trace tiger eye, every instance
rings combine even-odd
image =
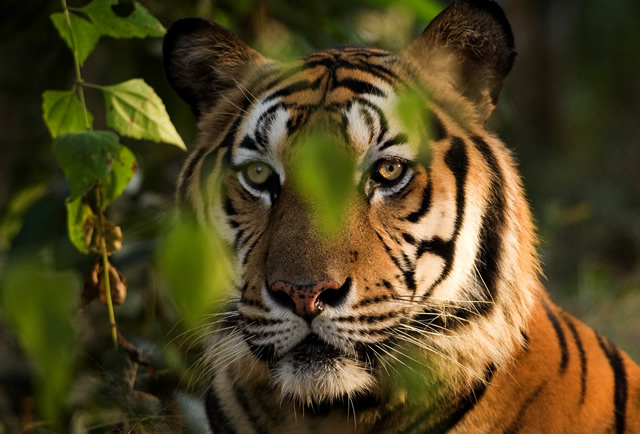
[[[248,181],[252,184],[259,186],[265,184],[271,175],[271,168],[267,164],[260,162],[255,162],[246,166],[244,173]]]
[[[392,160],[383,160],[378,163],[377,173],[383,180],[391,182],[398,180],[404,171],[404,164],[400,162]]]

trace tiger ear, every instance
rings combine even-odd
[[[479,116],[485,121],[493,111],[504,79],[510,71],[516,56],[512,30],[503,11],[498,4],[490,0],[458,0],[443,11],[429,24],[420,37],[407,48],[406,54],[420,65],[427,68],[427,73],[441,79],[450,80],[460,92],[474,103]]]
[[[164,38],[163,47],[164,69],[169,82],[176,91],[191,107],[197,117],[216,103],[222,93],[231,88],[235,88],[242,75],[256,65],[267,60],[263,56],[240,40],[229,30],[215,23],[199,18],[186,18],[174,22],[168,30]]]

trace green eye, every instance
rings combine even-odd
[[[374,174],[374,178],[380,182],[392,183],[398,180],[404,173],[406,168],[406,164],[395,160],[387,159],[383,159],[378,162]]]
[[[267,164],[260,162],[249,163],[243,170],[243,173],[246,180],[255,187],[259,188],[265,184],[270,178],[272,173],[272,170]]]

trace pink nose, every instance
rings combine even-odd
[[[277,281],[272,284],[270,288],[273,293],[274,298],[282,304],[288,304],[297,315],[308,320],[311,320],[322,312],[324,305],[322,294],[329,290],[340,290],[340,285],[332,280],[321,280],[314,284],[306,285],[298,285],[283,281]]]

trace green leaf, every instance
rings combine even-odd
[[[23,220],[25,215],[30,208],[47,193],[49,187],[45,182],[33,185],[25,186],[13,194],[5,208],[4,214],[0,220],[0,251],[8,250],[12,240],[19,232],[23,225]]]
[[[96,217],[84,196],[72,201],[68,199],[66,203],[67,213],[67,219],[69,239],[79,252],[84,254],[88,254],[88,248],[90,244],[92,235],[96,222]]]
[[[137,170],[137,161],[131,150],[124,146],[120,146],[120,151],[113,161],[110,173],[105,183],[105,188],[106,196],[103,206],[105,207],[113,200],[119,196],[126,187],[136,172]]]
[[[94,0],[89,4],[81,8],[80,11],[87,15],[99,30],[102,35],[118,38],[132,38],[159,37],[164,35],[166,31],[160,22],[154,17],[141,5],[137,2],[134,2],[134,10],[128,17],[120,17],[116,15],[111,6],[118,4],[118,0]]]
[[[67,400],[74,377],[73,368],[76,360],[77,336],[73,323],[74,313],[77,309],[77,302],[79,295],[80,282],[75,274],[55,272],[45,269],[42,265],[19,263],[13,262],[4,275],[3,290],[1,294],[3,316],[28,356],[36,374],[35,389],[38,407],[39,419],[58,426],[64,414],[62,408]]]
[[[73,91],[54,91],[50,90],[43,93],[43,102],[42,106],[43,110],[43,118],[53,138],[67,133],[78,132],[86,130],[83,107]],[[93,116],[87,110],[87,114],[90,128],[93,123]]]
[[[134,10],[128,17],[118,17],[111,7],[119,2],[116,0],[95,0],[84,7],[73,10],[69,13],[76,48],[80,65],[82,65],[97,43],[101,36],[108,36],[116,38],[132,38],[159,37],[165,34],[166,30],[159,21],[137,2],[134,2]],[[50,18],[62,38],[73,52],[74,46],[64,12],[51,14]],[[76,10],[87,16],[88,20],[76,14]]]
[[[139,139],[146,139],[158,142],[164,142],[172,144],[186,150],[184,143],[171,122],[163,103],[152,88],[141,79],[134,79],[112,86],[100,86],[104,93],[108,125],[123,135]]]
[[[355,165],[353,158],[342,148],[337,145],[335,139],[325,134],[317,132],[308,136],[300,145],[300,149],[294,162],[292,176],[293,184],[307,200],[310,205],[312,214],[319,225],[319,229],[323,230],[325,234],[329,235],[340,229],[341,224],[353,184]]]
[[[227,247],[217,234],[211,230],[203,228],[194,223],[188,222],[180,222],[168,232],[159,245],[158,254],[158,269],[165,279],[173,299],[181,317],[185,319],[187,328],[191,329],[207,320],[206,314],[211,313],[216,304],[224,300],[228,293],[228,289],[232,287],[229,268],[230,261]]]
[[[101,34],[99,30],[95,25],[84,19],[74,14],[70,14],[70,19],[73,30],[74,39],[80,65],[82,65],[88,56],[93,50],[99,39]],[[70,31],[64,13],[60,12],[51,15],[50,18],[61,37],[66,43],[70,50],[73,51],[74,44],[72,43]]]
[[[71,192],[69,200],[75,201],[89,191],[99,182],[106,183],[111,172],[114,161],[119,157],[121,147],[118,141],[118,136],[111,132],[105,131],[93,131],[91,132],[71,133],[57,137],[52,144],[54,154],[66,177],[69,182]]]
[[[433,116],[426,108],[426,102],[431,97],[423,90],[410,90],[398,93],[394,108],[394,114],[398,119],[404,133],[408,135],[409,139],[417,154],[416,160],[425,167],[429,165],[432,157],[430,144],[433,139],[433,132],[431,128],[432,123],[427,121],[429,116]]]

